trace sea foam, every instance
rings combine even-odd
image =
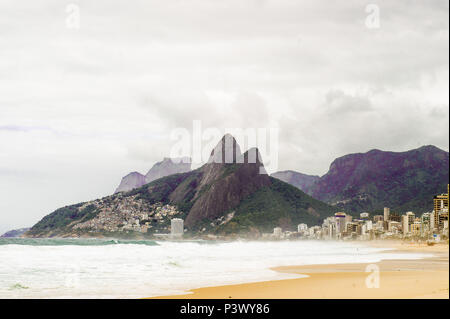
[[[19,240],[0,243],[0,298],[137,298],[185,293],[189,289],[202,287],[291,278],[300,278],[304,275],[279,273],[269,268],[279,266],[294,265],[352,263],[373,263],[385,259],[418,259],[432,256],[427,254],[390,252],[386,253],[385,249],[368,247],[358,243],[318,241],[289,241],[267,242],[258,241],[208,242],[190,242],[150,241],[142,242],[99,240],[67,239],[41,240],[17,239]]]

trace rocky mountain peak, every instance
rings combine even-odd
[[[229,164],[236,163],[240,156],[242,155],[240,147],[235,138],[230,134],[225,134],[214,149],[212,151],[209,160],[208,158],[208,163]]]
[[[179,173],[183,173],[191,171],[191,159],[188,157],[173,158],[165,157],[162,161],[155,163],[145,176],[137,172],[133,172],[123,177],[120,184],[114,193],[122,192],[126,192],[142,186],[151,182],[157,179],[170,175]]]
[[[145,176],[141,174],[138,172],[131,172],[122,178],[121,182],[117,189],[116,188],[115,193],[122,192],[126,192],[138,187],[139,187],[145,184]]]
[[[191,169],[191,159],[188,157],[175,158],[171,158],[165,157],[162,161],[155,164],[148,172],[145,176],[145,182],[148,183],[152,182],[154,180],[173,174],[189,172]]]

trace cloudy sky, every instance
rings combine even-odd
[[[278,170],[291,169],[310,174],[324,175],[333,159],[348,153],[365,152],[371,149],[402,151],[430,143],[449,151],[448,71],[449,35],[448,1],[398,0],[394,1],[240,0],[95,0],[64,1],[60,0],[0,0],[0,233],[11,228],[30,226],[50,212],[62,206],[111,194],[124,175],[131,171],[145,172],[156,162],[169,155],[174,142],[170,137],[176,127],[192,131],[193,120],[200,120],[203,128],[213,127],[225,133],[227,128],[279,128]]]

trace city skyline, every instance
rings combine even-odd
[[[416,237],[428,240],[440,241],[440,236],[448,239],[449,231],[448,219],[449,215],[449,185],[447,185],[447,192],[433,197],[433,210],[422,214],[418,217],[413,211],[403,212],[391,212],[390,207],[385,207],[383,211],[383,215],[374,215],[371,219],[369,213],[365,212],[361,212],[355,216],[342,212],[338,212],[333,216],[328,217],[323,221],[322,225],[315,225],[310,227],[306,224],[302,223],[297,226],[297,232],[288,231],[283,232],[282,228],[278,227],[274,228],[273,234],[266,234],[266,238],[269,236],[276,238],[295,238],[300,237],[312,239],[327,239],[362,240],[385,239],[410,239]]]

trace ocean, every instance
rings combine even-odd
[[[384,249],[364,246],[363,243],[323,241],[233,241],[229,242],[211,241],[144,241],[98,239],[44,239],[0,238],[0,298],[138,298],[186,293],[188,289],[211,286],[293,278],[301,278],[302,275],[277,273],[268,268],[278,266],[293,265],[351,263],[373,263],[385,259],[418,259],[432,256],[429,254],[389,252]]]

